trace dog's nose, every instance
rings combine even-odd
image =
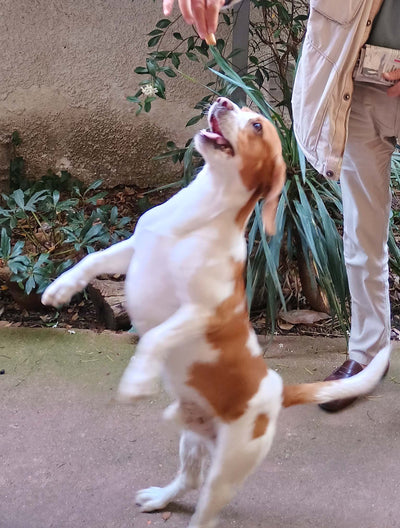
[[[228,110],[233,110],[234,108],[233,103],[228,99],[224,97],[220,97],[217,99],[217,103],[222,106]]]

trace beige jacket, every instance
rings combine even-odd
[[[368,38],[373,20],[384,0],[310,0],[310,13],[306,34],[295,80],[292,100],[295,134],[302,150],[309,161],[320,173],[331,179],[338,179],[347,136],[347,127],[352,98],[353,88],[352,74],[361,48]]]

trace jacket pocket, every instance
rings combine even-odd
[[[297,137],[300,143],[309,152],[316,152],[317,148],[323,150],[328,147],[330,140],[330,125],[328,117],[329,111],[334,105],[332,98],[332,93],[337,82],[337,74],[335,65],[306,38],[295,81],[292,100],[292,105],[295,128]]]
[[[335,0],[310,0],[310,7],[317,12],[327,18],[339,24],[344,25],[349,24],[354,19],[365,0],[349,0],[345,1]]]

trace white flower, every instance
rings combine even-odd
[[[146,84],[146,85],[141,86],[141,90],[144,95],[147,96],[153,96],[158,93],[158,89],[154,87],[154,86],[150,84]]]

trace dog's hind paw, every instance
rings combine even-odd
[[[140,510],[143,512],[151,512],[157,510],[163,509],[169,503],[171,499],[170,495],[165,488],[157,487],[149,487],[149,488],[141,490],[137,493],[136,498],[136,504],[140,506]]]

